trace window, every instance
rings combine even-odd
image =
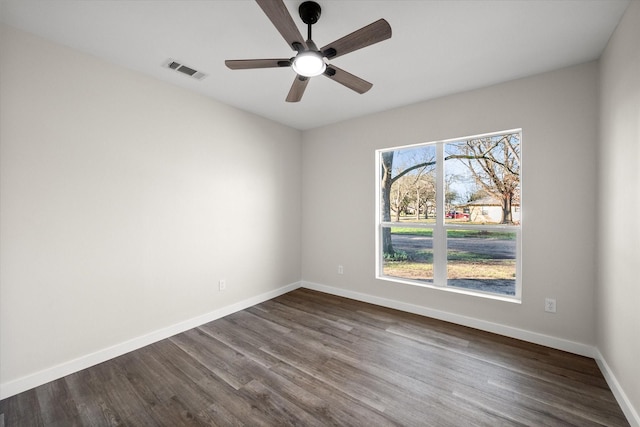
[[[377,201],[377,278],[511,300],[521,300],[521,262],[520,258],[521,234],[521,129],[497,133],[381,150],[376,151]]]

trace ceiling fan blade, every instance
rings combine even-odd
[[[380,19],[327,45],[320,49],[323,55],[329,59],[332,59],[390,38],[392,34],[391,28],[388,22],[384,19]]]
[[[299,51],[306,48],[305,40],[301,34],[293,19],[289,13],[283,0],[256,0],[256,1],[263,11],[293,50]]]
[[[226,60],[225,65],[232,70],[243,69],[269,68],[280,67],[287,67],[291,65],[290,59],[284,58],[280,59],[259,59],[237,60]]]
[[[296,74],[296,77],[293,83],[286,99],[287,102],[299,102],[301,99],[308,83],[310,79]]]
[[[367,92],[373,85],[372,83],[368,82],[333,65],[328,65],[325,71],[324,75],[337,82],[355,91],[360,94]]]

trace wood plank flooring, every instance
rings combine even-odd
[[[594,360],[444,322],[304,289],[298,290],[4,400],[0,402],[0,417],[7,427],[20,426],[328,426],[629,426]]]

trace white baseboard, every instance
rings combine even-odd
[[[619,383],[603,356],[597,348],[595,359],[606,381],[613,393],[616,399],[632,427],[640,427],[640,415],[633,406],[631,402]]]
[[[596,353],[594,347],[580,343],[551,336],[474,318],[399,301],[332,287],[310,282],[302,282],[302,287],[352,299],[429,317],[502,335],[584,356],[594,358]]]
[[[301,282],[296,282],[268,292],[264,293],[196,317],[121,343],[55,366],[5,383],[0,383],[0,399],[4,399],[22,392],[47,383],[143,347],[196,327],[231,314],[276,297],[301,287]]]

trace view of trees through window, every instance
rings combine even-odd
[[[439,286],[449,286],[477,291],[519,297],[518,278],[521,200],[520,193],[521,132],[517,131],[379,151],[380,176],[379,187],[379,236],[380,276]]]

